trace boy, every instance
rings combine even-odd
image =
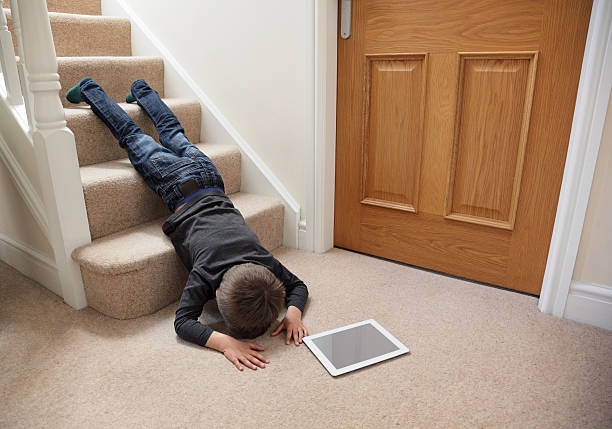
[[[296,347],[308,333],[300,318],[308,295],[307,287],[264,248],[225,193],[223,181],[216,167],[209,158],[188,141],[178,120],[153,89],[142,78],[133,82],[126,101],[138,103],[155,124],[162,146],[143,132],[117,104],[111,100],[97,83],[90,78],[85,78],[65,95],[72,104],[85,101],[107,126],[147,185],[157,192],[173,213],[163,224],[163,231],[171,240],[178,255],[190,273],[179,303],[174,324],[176,333],[185,340],[220,351],[242,372],[244,365],[254,370],[269,362],[260,352],[264,347],[233,338],[253,338],[263,334],[278,316],[284,303],[288,306],[286,316],[272,334],[274,336],[286,329],[286,345],[293,337]],[[222,334],[199,322],[204,303],[216,297],[221,314],[231,335]]]

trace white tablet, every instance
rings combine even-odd
[[[374,320],[371,319],[302,338],[305,344],[319,360],[332,376],[336,376],[376,363],[407,353],[409,349],[401,343]]]

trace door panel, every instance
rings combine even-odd
[[[352,36],[348,40],[338,39],[338,81],[335,234],[335,245],[448,273],[538,294],[545,266],[566,153],[591,6],[591,1],[532,0],[410,1],[357,0],[353,1]]]
[[[425,101],[426,75],[426,55],[377,56],[366,56],[365,124],[367,128],[364,142],[362,203],[416,212],[419,184],[421,155],[423,140],[423,128]],[[413,142],[410,146],[400,143],[409,139]],[[393,179],[402,176],[402,181]]]
[[[446,218],[513,230],[519,193],[533,94],[537,57],[537,53],[515,54],[460,54],[458,98],[453,150],[446,201]]]

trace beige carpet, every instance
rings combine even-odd
[[[130,56],[98,56],[78,57],[58,57],[57,61],[61,87],[60,98],[64,107],[74,108],[74,105],[67,101],[63,94],[86,77],[90,77],[99,83],[109,97],[116,102],[124,102],[132,82],[137,79],[145,79],[149,85],[159,93],[160,97],[164,98],[164,64],[162,59],[158,57]]]
[[[0,427],[261,427],[265,428],[390,427],[475,427],[612,428],[612,333],[547,316],[537,311],[537,298],[463,281],[337,249],[320,256],[278,248],[277,257],[307,282],[311,293],[304,320],[312,334],[372,317],[412,349],[412,354],[333,379],[305,347],[285,346],[280,338],[259,337],[271,362],[265,370],[238,372],[221,354],[181,342],[172,330],[175,303],[150,316],[132,320],[114,320],[91,309],[74,311],[53,294],[0,263]],[[206,308],[205,320],[219,320],[214,304]]]
[[[57,57],[74,56],[131,56],[131,31],[130,20],[126,18],[90,15],[82,15],[71,13],[63,13],[49,12],[50,23]],[[12,16],[8,1],[3,1],[9,29],[13,37],[14,52],[18,52],[16,37],[13,28]],[[99,43],[102,38],[105,43]]]
[[[101,11],[101,0],[47,0],[47,7],[49,12],[68,12],[76,14],[81,14],[100,15]],[[8,4],[5,0],[4,4]]]

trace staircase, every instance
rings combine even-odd
[[[143,181],[132,167],[125,154],[106,127],[84,103],[78,106],[70,104],[62,97],[67,125],[74,133],[92,243],[74,250],[72,257],[80,264],[88,305],[109,316],[120,319],[133,318],[152,313],[177,300],[182,292],[188,273],[176,255],[171,243],[161,230],[162,223],[171,214],[159,198]],[[118,102],[143,131],[157,139],[155,128],[140,106],[124,103],[131,82],[142,77],[155,89],[174,112],[185,129],[187,137],[212,159],[222,175],[228,195],[267,249],[273,249],[281,245],[283,226],[283,205],[277,199],[241,192],[241,156],[237,147],[200,141],[201,112],[198,100],[164,98],[164,65],[161,58],[131,56],[130,23],[128,19],[101,16],[100,0],[46,0],[57,57],[62,94],[86,76],[97,81],[112,99]]]

